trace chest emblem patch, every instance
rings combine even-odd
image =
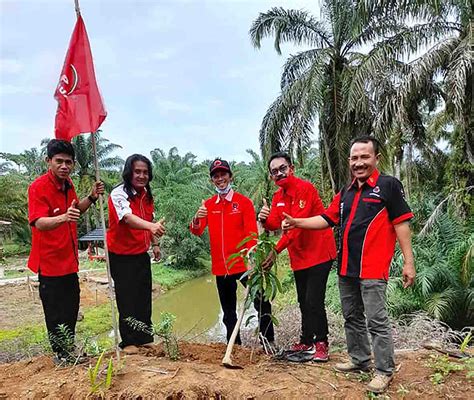
[[[304,200],[299,200],[299,208],[302,209],[305,207],[306,203],[306,201]]]
[[[239,209],[239,204],[235,202],[233,203],[232,204],[232,211],[235,211]]]
[[[374,194],[375,193],[379,193],[380,191],[380,187],[379,186],[375,186],[373,189]]]

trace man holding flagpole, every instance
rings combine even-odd
[[[70,175],[74,169],[75,153],[71,143],[62,140],[52,139],[47,146],[47,154],[48,172],[35,180],[30,186],[28,192],[28,216],[32,231],[32,245],[28,265],[33,272],[38,273],[40,298],[43,306],[48,333],[52,349],[56,355],[55,362],[72,362],[75,357],[73,344],[70,339],[74,338],[76,321],[79,308],[80,292],[78,274],[77,220],[97,199],[99,195],[104,193],[104,185],[101,181],[94,184],[89,195],[79,202]]]
[[[77,20],[72,34],[60,77],[54,96],[58,103],[55,121],[55,138],[49,142],[47,160],[49,168],[48,173],[37,179],[29,188],[29,221],[32,227],[32,248],[28,265],[34,272],[38,272],[40,280],[40,294],[43,304],[48,331],[50,335],[57,335],[59,326],[63,324],[73,337],[79,304],[77,233],[76,223],[82,213],[99,198],[102,227],[105,232],[102,195],[104,191],[104,185],[100,182],[94,134],[107,116],[95,77],[92,54],[84,22],[80,13],[78,0],[75,1]],[[89,196],[79,202],[70,178],[74,165],[74,149],[70,142],[73,137],[82,133],[91,133],[96,173],[96,182]],[[59,360],[70,358],[66,350],[52,339],[51,344]],[[116,333],[115,310],[112,304],[113,325]],[[111,281],[106,250],[107,265],[109,280],[109,291],[111,291]]]

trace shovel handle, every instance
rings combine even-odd
[[[245,306],[247,299],[249,295],[250,289],[249,285],[247,285],[244,292],[244,299],[245,299],[240,311],[237,322],[230,337],[222,363],[223,365],[232,366],[232,362],[231,355],[235,342],[237,336],[240,330],[240,326],[241,326],[245,311]],[[258,234],[261,234],[264,230],[263,226],[259,220],[258,222]]]
[[[247,299],[249,295],[250,288],[247,284],[244,294],[245,299],[240,311],[236,325],[235,325],[231,336],[228,343],[224,357],[221,364],[228,365],[232,365],[231,355],[235,342],[237,336],[239,332],[241,326],[245,311],[245,306]]]

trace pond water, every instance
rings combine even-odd
[[[184,335],[186,340],[196,336],[201,340],[218,340],[224,333],[224,326],[220,323],[221,317],[220,307],[214,275],[207,275],[202,277],[191,280],[163,294],[154,300],[152,319],[156,324],[159,321],[161,312],[168,312],[176,316],[174,325],[174,329],[179,338]]]
[[[172,314],[176,317],[174,324],[174,331],[179,339],[188,340],[193,340],[201,342],[225,342],[225,327],[221,320],[223,316],[220,306],[217,289],[214,276],[210,275],[205,276],[193,279],[182,284],[162,294],[153,301],[152,310],[152,322],[159,323],[161,312],[168,312]],[[238,311],[242,305],[244,288],[239,283],[238,288],[238,300],[239,298]],[[244,320],[255,311],[250,306],[250,310],[246,311]],[[113,335],[113,330],[109,335]],[[251,322],[250,326],[255,325]]]

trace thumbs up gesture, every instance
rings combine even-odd
[[[161,218],[158,222],[152,224],[152,226],[150,229],[151,232],[154,236],[159,237],[163,236],[165,232],[165,228],[164,226],[165,222],[165,218]]]
[[[79,219],[81,214],[80,210],[76,207],[77,205],[77,200],[74,199],[71,203],[70,207],[67,210],[65,215],[66,217],[66,221],[69,222],[77,222]]]
[[[281,227],[283,231],[285,231],[293,229],[296,227],[297,223],[296,219],[284,212],[283,211],[283,216],[285,217],[281,224]]]
[[[203,199],[200,207],[199,207],[195,216],[195,218],[199,218],[198,219],[202,218],[206,218],[208,214],[208,213],[207,209],[205,205],[205,201]]]
[[[270,214],[270,208],[267,203],[266,199],[264,197],[263,202],[263,206],[260,211],[258,215],[258,219],[262,222],[263,222],[267,219]]]

